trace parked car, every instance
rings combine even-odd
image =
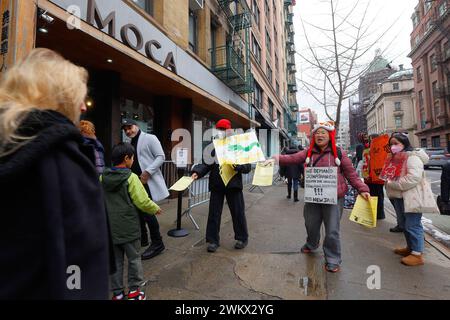
[[[429,162],[424,166],[426,170],[430,167],[438,167],[442,168],[445,163],[446,165],[447,161],[450,161],[450,153],[449,153],[443,148],[421,148],[428,154],[429,158]]]

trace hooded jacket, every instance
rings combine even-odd
[[[342,150],[342,156],[340,168],[338,171],[338,198],[343,198],[348,190],[348,188],[346,181],[347,179],[353,187],[360,193],[369,192],[368,186],[361,181],[354,168],[351,161]],[[283,166],[292,165],[304,165],[307,155],[307,149],[291,155],[280,155],[273,157],[279,161],[279,165]],[[315,167],[325,167],[336,166],[332,152],[330,147],[328,147],[323,151],[324,155],[319,159],[315,165]],[[312,151],[311,161],[309,166],[312,166],[321,153],[316,147]]]
[[[149,214],[154,214],[160,209],[149,197],[144,187],[136,174],[132,173],[130,169],[124,168],[106,168],[100,179],[104,188],[105,199],[109,217],[113,241],[114,244],[122,244],[134,241],[141,238],[141,231],[139,219],[138,209]]]
[[[8,156],[0,158],[0,195],[1,199],[0,248],[0,299],[108,299],[109,254],[107,217],[101,188],[93,162],[94,158],[92,148],[84,146],[82,136],[72,122],[60,113],[53,111],[32,111],[21,124],[18,133],[36,137]],[[76,274],[74,270],[80,270],[80,289],[69,290],[67,283],[72,282],[69,277]]]
[[[403,192],[410,189],[417,187],[418,185],[424,177],[424,165],[428,163],[429,157],[422,149],[411,151],[407,151],[408,155],[408,159],[406,161],[406,174],[398,179],[397,181],[387,181],[385,185],[387,194],[389,198],[395,198],[399,199],[403,198]]]

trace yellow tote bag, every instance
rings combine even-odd
[[[376,227],[377,217],[377,209],[378,197],[370,197],[370,201],[366,201],[362,196],[358,195],[356,202],[350,216],[350,220],[370,228]]]

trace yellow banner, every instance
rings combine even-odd
[[[233,166],[229,164],[225,164],[220,166],[220,175],[225,185],[226,186],[227,186],[231,179],[235,176],[237,172],[235,171]]]
[[[257,163],[257,164],[252,184],[258,186],[271,186],[273,183],[274,163],[270,163],[266,166],[260,163]]]
[[[366,201],[362,196],[358,195],[356,202],[350,216],[350,220],[370,228],[376,227],[377,219],[377,209],[378,197],[370,197],[370,201]]]
[[[179,191],[180,192],[185,190],[191,185],[194,180],[190,177],[184,176],[175,183],[169,190],[175,191]]]

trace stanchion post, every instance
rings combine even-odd
[[[169,230],[168,232],[168,236],[175,237],[184,237],[190,234],[187,230],[181,228],[182,210],[182,205],[183,191],[179,191],[178,194],[177,215],[177,225],[176,229]],[[185,169],[183,168],[178,168],[178,177],[179,179],[184,176],[184,173]]]

